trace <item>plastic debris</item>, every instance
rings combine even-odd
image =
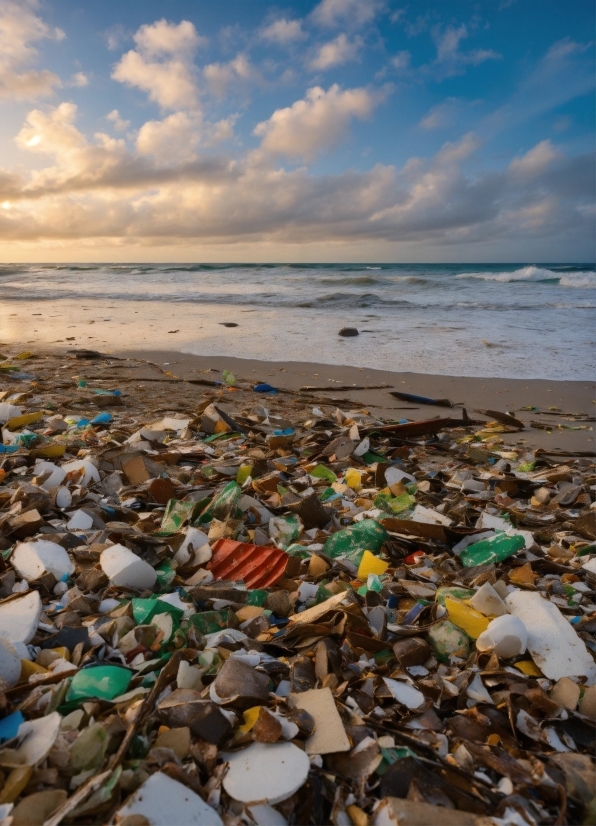
[[[223,371],[214,378],[178,379],[153,364],[78,352],[64,358],[70,371],[59,372],[59,356],[30,357],[37,379],[19,378],[20,369],[2,369],[0,481],[0,817],[5,823],[89,824],[303,824],[524,826],[588,822],[594,809],[594,720],[596,716],[596,581],[595,465],[591,456],[560,456],[507,443],[507,434],[520,435],[515,412],[483,411],[492,421],[451,418],[382,420],[369,412],[329,401],[324,380],[294,392]],[[418,405],[452,402],[392,393]]]

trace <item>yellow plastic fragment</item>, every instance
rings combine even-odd
[[[28,783],[33,773],[33,766],[23,766],[12,769],[8,776],[0,793],[0,805],[8,803],[12,803],[16,800]]]
[[[261,706],[255,706],[243,712],[244,722],[238,729],[241,733],[248,733],[253,727],[258,719],[261,708]]]
[[[465,634],[473,639],[477,639],[488,627],[490,620],[479,612],[464,603],[451,598],[447,597],[445,601],[445,606],[448,612],[448,620],[465,632]]]
[[[5,426],[8,430],[13,431],[37,422],[43,417],[43,412],[29,413],[14,417],[8,420]]]
[[[34,674],[39,674],[50,673],[49,670],[29,660],[21,660],[21,672],[19,682],[23,682],[28,681],[29,677]]]
[[[541,671],[532,660],[525,660],[514,663],[514,667],[521,671],[521,672],[527,676],[542,677],[543,675]]]
[[[18,360],[24,360],[37,357],[35,355],[35,354],[29,351],[24,351],[12,357],[15,359]]]
[[[250,464],[244,464],[239,467],[236,477],[236,483],[241,486],[245,483],[249,476],[251,475],[253,466]]]
[[[360,563],[357,574],[357,577],[361,582],[366,580],[370,574],[383,575],[389,566],[389,563],[381,559],[369,551],[365,550]]]
[[[65,454],[66,448],[66,444],[50,444],[36,449],[32,451],[33,455],[37,458],[52,459],[61,457]]]
[[[362,475],[360,471],[354,468],[348,468],[345,473],[344,480],[345,478],[345,484],[352,489],[357,492],[362,488]]]

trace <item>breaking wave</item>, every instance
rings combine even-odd
[[[456,276],[456,279],[465,279],[472,278],[503,283],[516,282],[521,281],[532,282],[559,281],[561,275],[551,270],[538,267],[532,265],[513,271],[491,272],[477,272],[463,273]]]

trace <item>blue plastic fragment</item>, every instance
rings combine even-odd
[[[81,428],[85,427],[90,424],[90,420],[86,418],[81,418],[76,424],[77,428]]]
[[[0,720],[0,744],[11,739],[17,735],[19,727],[25,720],[21,711],[17,711]]]
[[[0,444],[0,454],[5,453],[11,453],[15,452],[19,449],[19,445],[4,445]]]
[[[284,428],[286,429],[276,430],[273,433],[274,436],[287,436],[292,435],[296,432],[293,428]]]
[[[253,387],[253,392],[266,393],[277,394],[278,390],[269,384],[265,383],[259,383]]]
[[[111,422],[113,417],[110,413],[106,412],[102,412],[92,419],[90,423],[93,425],[100,424],[106,424]]]
[[[404,617],[402,621],[402,625],[408,625],[413,623],[426,606],[421,603],[416,603],[407,613]]]

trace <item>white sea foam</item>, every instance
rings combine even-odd
[[[490,281],[505,283],[520,281],[526,281],[531,282],[558,281],[561,276],[557,273],[551,270],[530,265],[514,271],[490,272],[479,272],[463,273],[456,276],[457,279],[465,279],[472,278]]]
[[[585,273],[580,273],[565,275],[559,281],[560,286],[567,287],[589,289],[596,289],[596,273],[592,272],[583,272]]]

